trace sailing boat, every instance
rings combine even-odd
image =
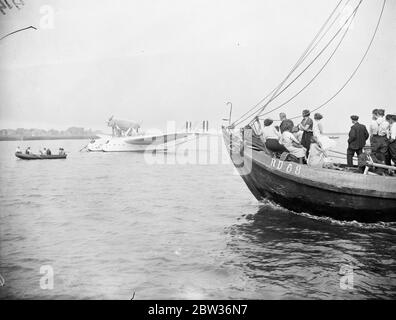
[[[282,82],[263,99],[236,121],[231,122],[231,111],[228,125],[222,127],[223,137],[232,162],[249,189],[258,200],[268,199],[290,210],[297,212],[305,212],[320,216],[326,216],[340,220],[354,220],[366,222],[387,221],[396,221],[396,177],[363,174],[340,164],[337,169],[318,168],[291,161],[284,154],[278,155],[268,150],[259,135],[261,129],[260,120],[266,114],[280,108],[306,89],[325,68],[341,44],[363,1],[358,1],[353,11],[343,24],[331,37],[314,58],[310,58],[312,53],[322,45],[322,41],[329,33],[333,26],[339,23],[340,12],[350,1],[341,0],[337,5],[295,65]],[[320,68],[318,73],[292,98],[268,112],[264,113],[265,109],[283,92],[288,88],[307,70],[312,67],[320,55],[328,52],[329,46],[337,39],[338,43],[326,62]],[[341,92],[351,80],[364,60],[373,42],[379,26],[385,6],[386,0],[383,0],[376,26],[370,42],[362,58],[353,72],[340,89],[329,99],[312,111],[322,108]],[[307,66],[303,65],[309,60]]]

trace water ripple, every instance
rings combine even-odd
[[[54,149],[60,143],[65,149],[73,151],[71,158],[61,162],[20,162],[10,157],[18,142],[0,142],[0,273],[5,279],[5,286],[0,288],[0,298],[77,299],[129,299],[135,291],[137,299],[231,299],[323,299],[394,298],[396,291],[395,241],[396,225],[387,223],[365,224],[354,222],[342,222],[289,211],[270,202],[257,203],[239,177],[233,174],[232,165],[185,166],[181,165],[155,166],[146,164],[142,154],[93,154],[76,152],[81,148],[82,141],[46,141],[47,146]],[[54,290],[41,290],[40,285],[40,267],[50,265],[54,272]],[[353,271],[354,289],[344,290],[340,288],[342,269],[346,264]],[[33,150],[43,142],[31,141]]]

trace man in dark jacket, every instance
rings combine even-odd
[[[359,123],[358,122],[359,117],[354,114],[351,118],[353,124],[350,130],[349,134],[347,154],[347,162],[348,166],[353,166],[353,157],[355,153],[359,156],[362,152],[362,148],[365,146],[366,142],[369,137],[369,134],[365,126]]]

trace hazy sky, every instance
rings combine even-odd
[[[70,0],[56,1],[26,0],[22,9],[6,9],[6,15],[0,14],[0,37],[15,30],[32,25],[39,29],[19,33],[0,41],[0,128],[31,127],[46,128],[65,128],[72,125],[104,129],[104,121],[110,116],[143,121],[143,127],[163,127],[166,121],[173,120],[181,124],[186,120],[196,121],[208,119],[211,125],[219,124],[228,112],[225,102],[233,101],[235,118],[263,97],[286,75],[339,0],[239,0],[174,0],[116,1]],[[347,131],[350,125],[349,115],[360,114],[362,122],[368,122],[373,107],[381,106],[396,114],[396,0],[388,0],[377,37],[367,58],[351,84],[331,103],[320,111],[325,117],[325,131]],[[357,64],[368,44],[380,11],[382,0],[365,0],[344,43],[324,72],[300,97],[282,109],[292,116],[299,114],[303,108],[313,108],[327,99],[341,86]],[[283,103],[309,80],[310,73],[277,100]],[[54,10],[53,27],[47,18],[48,10],[45,4]],[[278,110],[272,117],[277,118]]]

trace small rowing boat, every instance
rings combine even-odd
[[[67,155],[66,154],[60,155],[45,155],[31,154],[19,153],[15,153],[15,156],[20,159],[25,160],[35,160],[54,159],[66,159]]]

